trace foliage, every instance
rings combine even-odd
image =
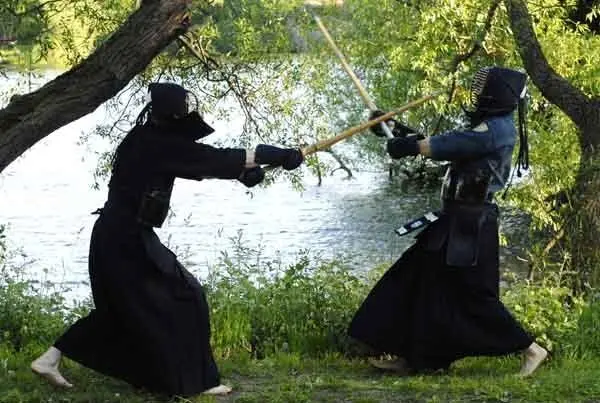
[[[261,358],[279,351],[286,351],[310,355],[317,355],[332,351],[343,352],[348,351],[349,341],[346,335],[346,328],[355,310],[366,293],[366,285],[338,261],[322,261],[309,258],[308,254],[304,253],[295,264],[282,268],[278,262],[261,262],[248,257],[247,253],[240,261],[224,254],[221,264],[212,269],[206,284],[213,328],[213,346],[222,355],[228,355],[232,352],[248,351],[255,357]]]
[[[6,243],[5,227],[4,225],[0,225],[0,270],[3,268],[6,254]]]
[[[0,36],[16,43],[22,43],[23,47],[12,53],[11,61],[20,63],[24,63],[27,59],[31,60],[31,50],[33,45],[36,44],[42,53],[46,53],[52,46],[52,33],[49,28],[51,24],[49,16],[44,13],[39,0],[6,0],[0,7]],[[4,57],[7,53],[0,43],[0,57]],[[25,52],[29,53],[29,58],[22,57]]]
[[[578,320],[577,327],[572,332],[568,341],[568,348],[565,349],[567,354],[577,358],[581,358],[600,357],[600,336],[597,331],[600,325],[600,302],[597,300],[586,306]]]
[[[346,329],[355,311],[387,266],[375,267],[365,279],[351,273],[341,261],[326,261],[302,252],[295,263],[283,268],[279,261],[261,259],[260,250],[254,250],[238,245],[232,254],[223,253],[221,261],[212,268],[204,284],[211,312],[212,342],[217,357],[227,357],[245,355],[257,358],[272,356],[281,352],[312,356],[321,356],[332,353],[355,354],[357,347],[347,338]],[[514,283],[503,294],[503,301],[514,315],[539,342],[556,354],[588,358],[596,355],[600,349],[594,332],[598,319],[598,303],[587,306],[581,296],[575,296],[568,288],[550,285],[535,285]],[[51,344],[66,325],[88,312],[91,303],[84,301],[74,306],[66,304],[63,296],[46,285],[38,286],[22,280],[17,280],[5,270],[2,276],[0,291],[0,344],[18,350]]]
[[[600,203],[597,195],[600,190],[600,155],[597,151],[585,156],[582,160],[582,166],[579,171],[576,186],[570,190],[568,203],[562,209],[565,213],[565,243],[572,260],[571,266],[578,271],[578,277],[575,283],[578,289],[587,291],[591,288],[597,287],[600,283],[600,252],[598,248],[598,239],[600,232]]]
[[[298,18],[302,19],[304,13],[301,8],[303,1],[295,0],[285,2],[274,0],[243,0],[239,1],[224,0],[221,8],[216,8],[212,16],[218,36],[215,37],[215,49],[220,53],[224,54],[228,53],[235,57],[258,61],[266,57],[270,58],[282,53],[286,54],[294,50],[295,45],[288,29],[289,23],[295,23]]]
[[[585,306],[585,300],[580,296],[575,296],[569,288],[549,285],[514,284],[504,292],[502,300],[517,319],[532,335],[538,343],[554,353],[568,350],[569,346],[568,339],[578,326],[578,321]]]
[[[513,41],[504,2],[481,0],[456,1],[452,0],[439,0],[424,2],[372,2],[347,0],[342,10],[324,20],[333,27],[333,36],[339,39],[343,51],[360,72],[364,72],[371,91],[379,106],[387,109],[399,103],[398,99],[414,98],[417,94],[438,89],[445,89],[449,95],[403,115],[402,120],[428,134],[433,134],[453,126],[462,120],[460,106],[467,103],[470,76],[480,67],[494,63],[519,69],[521,62]],[[525,178],[516,178],[508,202],[526,211],[532,218],[532,229],[539,251],[532,254],[532,263],[541,277],[560,270],[579,271],[580,267],[570,267],[570,247],[554,240],[559,237],[570,212],[556,208],[552,202],[556,195],[569,189],[574,185],[580,165],[580,148],[576,128],[563,113],[544,99],[535,87],[531,87],[529,114],[530,154],[532,169]],[[529,2],[529,8],[545,54],[555,71],[591,96],[600,94],[600,86],[597,78],[598,42],[600,38],[591,32],[587,24],[574,23],[568,18],[574,8],[566,2],[545,0],[540,2]],[[563,276],[563,282],[572,284],[581,273],[576,272],[574,276]],[[598,21],[598,15],[591,10],[587,16],[590,22]],[[586,251],[596,248],[592,242]],[[361,140],[360,147],[367,147]]]
[[[244,136],[234,142],[248,145],[257,139],[286,144],[308,144],[364,119],[366,108],[300,1],[223,1],[207,9],[205,1],[195,1],[194,32],[208,57],[199,61],[182,48],[172,46],[122,94],[122,103],[115,101],[114,111],[120,123],[133,121],[132,98],[140,107],[142,90],[148,81],[159,78],[180,81],[204,96],[202,110],[221,119],[244,118]],[[390,109],[431,90],[446,89],[447,95],[399,117],[428,136],[462,123],[461,105],[467,102],[470,75],[479,67],[495,63],[518,68],[521,63],[513,43],[503,2],[480,0],[375,1],[347,0],[342,7],[317,10],[341,49],[381,109]],[[297,357],[344,351],[347,347],[343,332],[350,316],[368,288],[339,262],[327,262],[301,257],[298,263],[284,268],[276,262],[250,262],[245,254],[242,259],[225,255],[206,281],[212,313],[213,341],[219,356],[232,357],[240,353],[279,358],[289,364],[283,371],[289,389],[276,396],[282,401],[319,399],[336,389],[351,393],[371,387],[345,373],[352,382],[340,384],[321,371],[297,382],[289,373],[298,374]],[[530,250],[530,261],[535,272],[548,281],[542,285],[514,285],[502,296],[510,309],[541,342],[561,356],[596,357],[600,352],[597,330],[600,309],[596,301],[588,305],[569,291],[578,267],[569,267],[571,248],[560,240],[572,204],[553,202],[574,185],[580,165],[580,148],[575,127],[564,114],[547,102],[535,88],[531,88],[529,119],[532,171],[513,186],[508,202],[528,212],[532,218],[532,232],[537,243]],[[29,68],[47,57],[52,64],[69,67],[79,62],[123,21],[135,5],[133,1],[72,1],[6,0],[0,7],[1,21],[18,17],[11,28],[20,38],[16,48],[0,50],[0,57]],[[467,360],[457,368],[459,375],[476,378],[458,382],[450,378],[405,380],[382,378],[377,387],[396,391],[405,399],[407,390],[415,393],[407,399],[446,400],[457,395],[454,387],[468,395],[457,394],[463,400],[571,400],[575,390],[588,400],[600,395],[589,373],[597,374],[597,366],[564,361],[555,373],[542,374],[541,386],[479,374],[489,367],[507,369],[506,361],[496,360],[484,365]],[[585,9],[578,3],[555,0],[528,1],[545,54],[554,70],[590,96],[600,95],[599,66],[598,5]],[[9,377],[9,365],[25,366],[25,356],[13,352],[50,343],[64,325],[80,314],[67,311],[61,297],[54,293],[38,296],[39,288],[3,276],[0,282],[0,365],[0,375]],[[383,164],[381,140],[365,135],[352,138],[353,150],[341,152],[345,158]],[[36,390],[37,396],[22,396],[14,385],[0,400],[13,401],[41,401],[47,390]],[[266,401],[275,396],[270,391],[251,393],[246,401]],[[87,395],[83,400],[111,401],[123,400],[106,389],[99,400]],[[274,364],[268,359],[249,364],[254,372]],[[98,132],[119,139],[112,122]],[[328,164],[325,158],[315,157],[310,164]],[[3,255],[2,233],[0,229],[0,268]],[[280,358],[281,350],[298,354]],[[363,396],[365,400],[398,398]],[[239,103],[240,108],[230,108],[230,99]],[[91,377],[100,386],[104,380]]]
[[[251,0],[210,2],[199,0],[192,3],[193,25],[190,36],[202,55],[200,60],[178,44],[171,46],[111,104],[114,120],[97,129],[97,133],[117,141],[130,126],[141,104],[143,90],[148,81],[159,79],[181,82],[202,96],[202,110],[220,120],[237,121],[242,117],[241,135],[226,141],[227,145],[249,146],[257,141],[291,145],[312,143],[366,119],[367,109],[315,24],[310,12],[319,14],[336,42],[378,106],[385,111],[433,90],[444,90],[446,95],[404,114],[398,118],[428,135],[433,135],[464,122],[461,106],[468,103],[469,79],[479,67],[494,64],[520,68],[520,58],[514,44],[504,1],[475,0],[381,1],[347,0],[341,5],[309,10],[304,1]],[[530,252],[535,272],[544,276],[567,267],[572,275],[562,277],[565,284],[576,281],[578,267],[571,267],[574,240],[569,245],[557,241],[565,227],[573,211],[557,208],[551,202],[555,196],[573,188],[580,165],[580,147],[576,128],[564,114],[546,101],[536,88],[530,87],[529,124],[532,168],[525,178],[516,178],[508,202],[531,214],[535,245]],[[19,15],[18,28],[27,40],[24,52],[46,55],[51,50],[61,66],[72,66],[82,59],[125,19],[135,6],[134,2],[77,0],[64,7],[66,0],[48,2],[11,0],[0,8],[0,16]],[[555,71],[591,97],[600,95],[597,61],[600,57],[600,38],[596,33],[600,19],[597,4],[556,0],[528,1],[528,6],[545,55]],[[381,170],[388,162],[380,139],[367,135],[358,135],[348,141],[353,147],[336,146],[337,155],[351,169],[362,169],[367,164]],[[338,164],[327,153],[309,158],[309,165],[318,173],[334,171]],[[422,177],[409,163],[403,161],[398,169],[418,178]],[[107,150],[99,168],[99,175],[108,172],[111,150]],[[299,184],[296,174],[287,174]],[[588,254],[593,245],[582,251]]]
[[[426,92],[444,88],[448,96],[406,113],[400,119],[430,135],[454,126],[462,120],[461,104],[468,104],[469,80],[474,71],[483,65],[496,64],[519,68],[521,61],[514,44],[503,2],[438,0],[425,2],[376,2],[349,0],[341,7],[317,10],[336,42],[368,89],[380,108],[389,109]],[[535,271],[543,277],[561,272],[563,284],[572,284],[580,274],[570,264],[570,247],[554,240],[560,237],[569,212],[555,207],[551,200],[574,185],[580,162],[580,148],[576,128],[563,113],[545,100],[535,87],[531,87],[529,118],[531,170],[525,178],[516,178],[507,202],[531,214],[533,238],[536,242],[531,252],[531,261]],[[589,28],[599,17],[592,7],[585,18],[590,24],[573,22],[574,5],[554,0],[545,0],[528,5],[545,54],[556,72],[590,95],[599,95],[600,87],[597,79],[598,37]],[[323,110],[329,110],[333,128],[348,126],[364,118],[364,105],[322,38],[314,23],[297,11],[293,14],[299,26],[305,29],[311,64],[302,66],[296,71],[298,82],[308,86],[323,97]],[[351,158],[377,164],[384,162],[381,144],[372,136],[357,136],[351,140],[358,147]],[[241,60],[257,53],[251,45],[255,30],[237,31],[232,49]],[[249,5],[238,9],[239,15],[254,15]],[[277,41],[266,41],[268,45],[281,43]],[[258,37],[264,39],[264,31]]]
[[[265,261],[260,251],[244,247],[240,240],[230,253],[223,253],[221,262],[213,267],[204,283],[211,311],[212,341],[224,381],[234,385],[236,401],[346,401],[350,398],[368,401],[423,400],[442,401],[450,400],[581,401],[600,396],[595,380],[600,343],[596,331],[600,315],[598,302],[585,307],[582,299],[572,296],[565,287],[513,285],[504,293],[504,300],[519,319],[540,341],[554,352],[554,360],[544,364],[536,375],[535,389],[530,382],[517,379],[518,362],[514,357],[496,358],[468,358],[455,363],[447,375],[403,378],[375,374],[364,360],[349,360],[340,354],[348,351],[345,330],[351,315],[387,266],[376,267],[363,279],[349,273],[340,261],[326,261],[302,252],[295,263],[283,268],[278,261]],[[182,400],[149,395],[112,378],[107,378],[66,360],[62,372],[79,387],[66,392],[53,390],[27,370],[30,361],[50,344],[65,327],[89,308],[85,303],[75,307],[66,307],[63,299],[45,284],[38,288],[15,277],[15,269],[2,271],[0,286],[0,402],[50,401],[78,402],[83,401],[178,402]]]
[[[66,317],[61,296],[57,293],[47,296],[35,295],[29,283],[10,282],[0,285],[0,345],[7,345],[16,350],[20,350],[28,345],[39,343],[46,345],[51,345],[63,329]]]
[[[52,344],[64,329],[65,325],[71,323],[89,311],[91,303],[86,300],[78,301],[73,304],[68,304],[64,297],[65,288],[44,282],[39,284],[25,279],[23,275],[23,267],[14,267],[6,264],[5,259],[7,255],[5,242],[4,227],[0,225],[0,349],[5,348],[14,351],[28,350],[40,346],[46,347]]]
[[[79,0],[55,0],[51,1],[35,0],[7,0],[0,7],[0,30],[7,30],[6,35],[14,36],[17,43],[7,50],[0,47],[0,58],[6,57],[8,61],[22,68],[32,69],[46,61],[52,66],[66,67],[77,64],[90,53],[91,49],[101,44],[125,19],[135,6],[135,0],[105,0],[101,1]]]
[[[204,283],[211,312],[212,342],[217,356],[248,355],[260,358],[282,351],[286,351],[311,356],[319,356],[327,353],[349,351],[350,344],[346,334],[346,327],[367,291],[368,284],[356,276],[340,261],[324,261],[305,252],[300,254],[297,263],[284,268],[278,260],[268,261],[261,259],[260,251],[241,246],[239,239],[232,254],[223,253],[221,262],[215,265]],[[67,325],[88,312],[91,306],[90,301],[81,301],[75,304],[67,304],[62,293],[50,284],[34,284],[18,275],[19,269],[5,267],[0,273],[0,345],[15,350],[29,350],[52,344]]]

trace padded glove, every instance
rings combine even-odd
[[[292,170],[298,168],[304,160],[301,150],[297,149],[276,147],[276,146],[260,144],[255,148],[255,162],[260,165],[264,164],[274,166],[280,166],[287,170]]]
[[[415,156],[419,154],[419,148],[418,141],[424,139],[424,136],[420,135],[411,135],[413,136],[402,137],[398,137],[388,140],[387,145],[387,151],[390,156],[395,159],[399,159],[408,156]]]
[[[244,169],[238,180],[242,183],[247,187],[252,187],[262,182],[265,176],[265,172],[260,166],[256,166],[256,167]]]

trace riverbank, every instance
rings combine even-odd
[[[247,403],[300,402],[451,402],[600,402],[600,384],[597,380],[600,364],[597,360],[553,360],[544,364],[532,378],[522,379],[515,376],[519,366],[518,357],[468,359],[458,362],[448,374],[405,378],[376,371],[363,360],[350,360],[334,355],[322,359],[302,358],[293,354],[281,354],[261,360],[234,358],[219,360],[224,382],[234,387],[234,393],[226,397],[203,397],[191,399],[176,398],[169,399],[140,392],[119,381],[102,376],[72,363],[67,363],[63,373],[76,385],[72,390],[62,391],[51,387],[27,369],[32,355],[25,353],[14,356],[0,355],[0,360],[3,364],[0,370],[0,400],[4,403],[22,403],[129,402],[133,403],[242,402]]]

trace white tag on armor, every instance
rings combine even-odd
[[[489,129],[486,123],[484,121],[477,126],[472,129],[472,131],[480,133],[487,132]]]

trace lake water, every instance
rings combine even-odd
[[[409,220],[439,206],[437,190],[421,190],[402,187],[399,181],[388,179],[387,171],[376,172],[354,172],[355,177],[347,180],[343,171],[336,176],[325,178],[321,186],[317,186],[317,179],[307,173],[302,191],[294,190],[288,182],[280,181],[266,188],[253,188],[251,193],[237,181],[204,180],[200,182],[181,180],[176,182],[171,205],[174,214],[157,233],[181,258],[189,269],[201,278],[206,272],[207,267],[218,260],[221,252],[232,248],[232,240],[241,234],[243,246],[262,249],[264,259],[280,259],[285,263],[292,263],[302,249],[325,258],[343,257],[356,271],[365,271],[380,263],[395,260],[412,242],[412,235],[398,238],[393,229]],[[107,192],[106,183],[101,183],[99,191],[92,188],[97,152],[107,149],[108,143],[98,140],[80,146],[81,134],[91,131],[96,123],[107,117],[101,109],[53,133],[37,144],[0,174],[0,224],[6,224],[8,243],[11,252],[10,265],[22,268],[27,278],[39,281],[48,281],[68,286],[76,297],[86,296],[89,292],[87,273],[87,255],[90,232],[96,217],[90,213],[103,205]],[[236,122],[215,122],[207,117],[217,130],[216,140],[239,129]]]

